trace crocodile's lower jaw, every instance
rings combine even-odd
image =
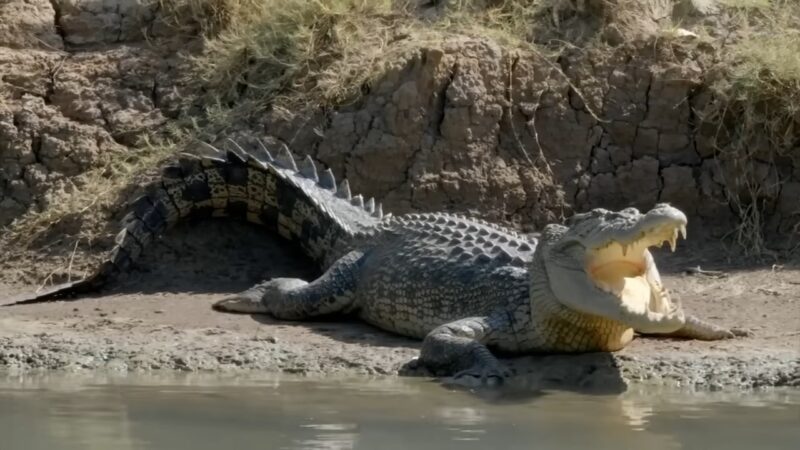
[[[677,232],[676,228],[666,227],[654,231],[636,241],[629,243],[612,242],[602,248],[591,250],[587,256],[586,272],[598,288],[615,296],[632,311],[645,312],[649,310],[653,312],[667,312],[671,306],[668,293],[663,287],[653,259],[648,247],[662,245],[667,241],[674,249]]]

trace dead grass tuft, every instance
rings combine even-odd
[[[715,98],[703,113],[703,120],[717,125],[723,138],[718,141],[717,156],[726,178],[728,200],[741,221],[733,234],[737,242],[749,253],[759,255],[767,252],[764,233],[766,211],[770,208],[769,201],[781,187],[776,159],[789,155],[795,147],[800,126],[800,19],[800,4],[791,0],[777,0],[770,2],[755,0],[725,0],[725,4],[734,9],[733,18],[739,31],[739,36],[734,43],[720,52],[723,56],[716,68],[716,81],[710,85]]]
[[[68,180],[58,188],[50,190],[44,200],[46,207],[41,211],[30,211],[14,221],[3,235],[1,242],[5,244],[13,243],[16,247],[25,248],[47,245],[48,237],[56,230],[64,233],[59,239],[80,240],[89,246],[96,239],[112,214],[117,212],[118,207],[116,203],[122,196],[123,191],[138,184],[137,181],[145,174],[158,168],[159,163],[175,152],[175,140],[166,140],[156,143],[145,138],[142,147],[136,151],[120,148],[107,153],[102,164]],[[71,229],[67,223],[73,218],[79,222],[76,229]],[[176,130],[174,136],[188,136],[184,130]]]
[[[207,93],[202,100],[205,104],[231,105],[243,99],[248,101],[250,107],[261,108],[277,105],[292,108],[299,106],[310,108],[343,102],[355,94],[376,73],[374,67],[380,58],[385,58],[388,44],[404,33],[407,15],[390,0],[261,0],[236,15],[233,23],[212,38],[207,38],[204,53],[190,58],[193,69],[187,78]]]
[[[627,42],[649,35],[654,36],[671,24],[671,0],[453,0],[434,8],[421,8],[412,0],[160,0],[164,21],[182,35],[200,35],[205,45],[202,53],[186,56],[190,67],[185,80],[198,94],[195,113],[172,123],[166,139],[152,137],[140,148],[114,151],[103,165],[85,173],[49,195],[47,208],[41,212],[30,212],[16,221],[2,239],[28,246],[69,217],[91,210],[111,211],[121,192],[189,138],[207,138],[260,116],[266,109],[277,108],[300,112],[339,105],[356,100],[396,54],[452,33],[489,37],[509,47],[527,47],[550,61],[566,47],[576,48]],[[702,119],[714,123],[730,137],[720,141],[719,159],[729,170],[729,200],[742,221],[735,238],[754,254],[764,250],[763,225],[766,191],[774,189],[761,169],[754,169],[753,160],[775,165],[774,156],[788,152],[797,136],[800,102],[800,14],[797,0],[719,0],[732,19],[735,39],[720,52],[713,100]],[[88,244],[108,214],[87,215],[84,235],[73,236]]]

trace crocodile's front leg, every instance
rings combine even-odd
[[[497,335],[513,336],[508,321],[494,316],[487,317],[471,317],[444,324],[434,329],[424,338],[418,363],[439,374],[443,373],[451,377],[446,380],[471,387],[478,384],[493,385],[501,384],[512,374],[490,351],[487,347]]]
[[[729,339],[738,336],[749,336],[753,334],[749,331],[740,329],[729,329],[715,325],[709,322],[700,319],[694,316],[687,315],[683,327],[676,331],[665,335],[671,337],[694,339],[711,341],[716,340]]]
[[[357,250],[346,255],[337,261],[321,276],[310,283],[297,278],[276,278],[257,285],[248,290],[217,302],[213,305],[214,309],[227,312],[252,313],[267,313],[279,319],[292,320],[300,320],[344,311],[353,304],[353,294],[363,254]]]

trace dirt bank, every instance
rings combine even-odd
[[[355,373],[360,374],[395,374],[417,353],[418,343],[356,322],[340,320],[309,323],[280,322],[267,317],[223,314],[212,311],[209,305],[230,293],[242,290],[263,276],[314,276],[291,248],[249,226],[212,221],[177,229],[151,250],[130,277],[98,297],[78,301],[0,308],[0,368],[13,372],[45,370],[142,371],[166,370],[223,372],[252,370],[309,374]],[[617,354],[526,356],[508,361],[530,384],[587,388],[614,388],[633,381],[705,389],[800,385],[800,299],[797,294],[800,269],[768,266],[744,268],[722,263],[718,253],[690,254],[685,250],[659,258],[668,285],[681,297],[687,309],[702,317],[727,326],[751,328],[755,336],[720,342],[704,342],[641,338]],[[703,269],[725,270],[725,278],[682,274],[683,269],[700,265]],[[24,290],[29,286],[4,286],[0,298]]]
[[[733,12],[685,15],[674,2],[651,2],[660,6],[628,22],[626,8],[641,2],[587,0],[588,10],[552,6],[526,11],[534,2],[492,2],[523,8],[526,32],[538,30],[526,45],[509,43],[510,29],[471,27],[485,11],[462,23],[449,7],[420,6],[424,11],[381,10],[289,16],[278,37],[300,47],[270,47],[269,33],[253,33],[277,23],[269,10],[247,10],[247,1],[143,1],[10,0],[0,5],[0,279],[0,297],[84,274],[111,245],[123,202],[132,198],[144,171],[153,172],[159,159],[179,150],[166,144],[146,145],[142,140],[176,128],[222,146],[230,136],[252,143],[254,137],[287,143],[298,155],[310,155],[349,180],[354,190],[381,201],[388,212],[459,210],[527,231],[587,208],[651,207],[656,202],[671,201],[689,214],[692,253],[673,254],[663,263],[668,280],[690,310],[725,325],[753,328],[755,337],[715,343],[641,339],[617,355],[522,357],[513,364],[538,380],[575,385],[641,380],[711,387],[797,384],[800,320],[797,268],[733,264],[719,244],[738,241],[750,249],[789,252],[800,248],[800,149],[795,116],[767,115],[795,97],[776,63],[792,59],[769,53],[756,72],[779,90],[756,89],[776,95],[727,102],[718,89],[721,56],[741,52],[744,33]],[[278,370],[314,373],[395,373],[419,345],[359,324],[283,324],[266,319],[213,313],[209,304],[266,276],[295,274],[310,277],[296,254],[246,226],[209,224],[177,229],[148,253],[139,272],[98,299],[0,309],[0,366],[10,370]],[[287,92],[263,93],[275,60],[303,53],[303,43],[325,43],[326,65],[295,64],[317,70],[280,86],[319,88],[366,71],[370,81],[355,86],[358,96],[323,108],[287,110],[276,101]],[[683,268],[696,265],[728,272],[726,279],[682,275]],[[380,40],[347,33],[375,28]],[[794,41],[760,47],[792,50]],[[745,118],[759,123],[745,130]]]

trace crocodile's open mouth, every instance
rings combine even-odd
[[[643,233],[631,240],[614,240],[602,246],[590,250],[587,255],[586,272],[598,288],[617,297],[632,309],[641,311],[666,312],[671,305],[668,293],[661,284],[660,276],[648,248],[655,246],[669,245],[674,252],[679,234],[686,238],[685,223],[675,223],[660,226]]]

